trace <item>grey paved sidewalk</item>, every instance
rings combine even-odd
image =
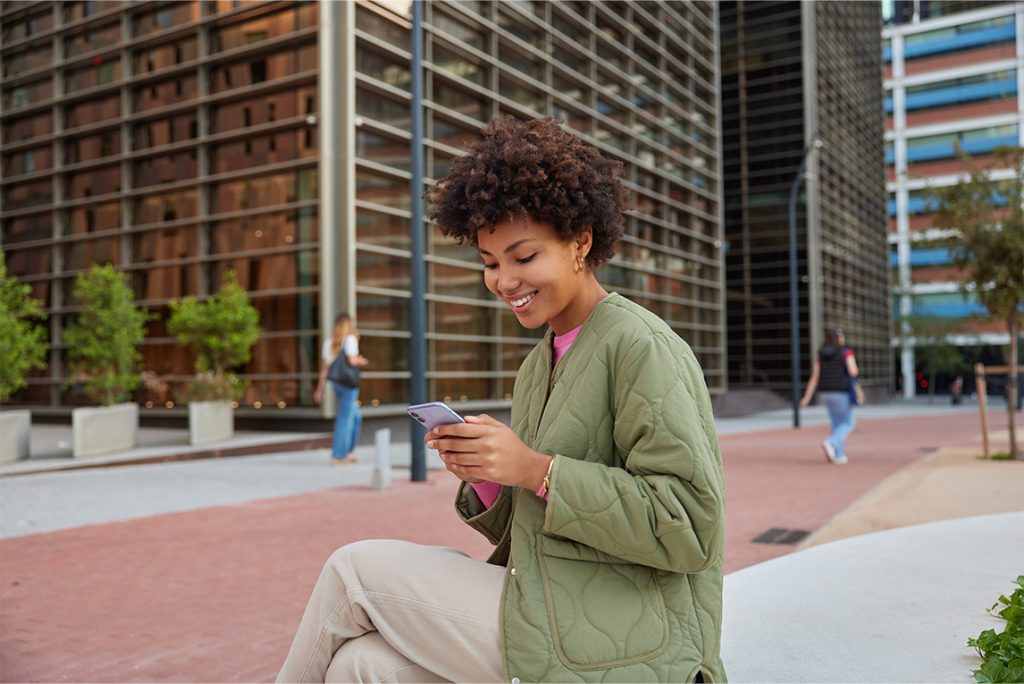
[[[376,451],[371,445],[358,448],[359,464],[340,466],[329,466],[329,450],[286,451],[282,453],[149,464],[11,475],[40,465],[35,459],[0,468],[0,529],[0,539],[85,525],[290,495],[349,485],[370,485]],[[139,449],[84,462],[88,464],[103,462],[113,464],[142,457],[171,455],[187,449],[187,430],[142,429],[143,441]],[[858,416],[865,419],[969,412],[977,408],[908,402],[858,408]],[[785,410],[717,421],[721,435],[787,428],[792,414]],[[270,433],[237,433],[235,438],[220,447],[261,446],[320,434]],[[393,443],[391,456],[396,478],[407,478],[411,452],[409,443]],[[42,443],[60,441],[62,426],[33,426],[34,438]],[[802,425],[812,426],[828,422],[824,408],[812,407],[802,412]],[[439,469],[443,467],[435,452],[428,452],[428,467]],[[40,461],[66,467],[69,459],[54,457]]]

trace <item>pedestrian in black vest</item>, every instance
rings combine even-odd
[[[842,329],[838,328],[826,331],[825,340],[814,361],[811,377],[801,403],[802,408],[808,406],[815,391],[819,390],[820,395],[828,410],[831,421],[831,433],[821,444],[829,462],[840,465],[846,464],[848,460],[845,453],[845,440],[855,427],[850,387],[850,379],[859,377],[859,370],[852,350],[845,346],[845,337]]]

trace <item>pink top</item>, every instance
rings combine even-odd
[[[500,492],[501,484],[487,481],[479,483],[470,483],[485,508],[490,508],[496,500]],[[553,359],[552,366],[556,365],[577,338],[581,325],[560,336],[555,336],[553,342]]]

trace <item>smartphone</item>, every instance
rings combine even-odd
[[[442,402],[431,402],[423,404],[408,406],[407,412],[412,418],[420,423],[429,430],[433,430],[436,426],[466,422],[463,418],[446,404]]]

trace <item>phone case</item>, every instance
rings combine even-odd
[[[447,405],[442,402],[431,402],[424,404],[409,406],[407,411],[412,418],[420,423],[429,430],[441,425],[451,424],[465,422],[462,417]]]

